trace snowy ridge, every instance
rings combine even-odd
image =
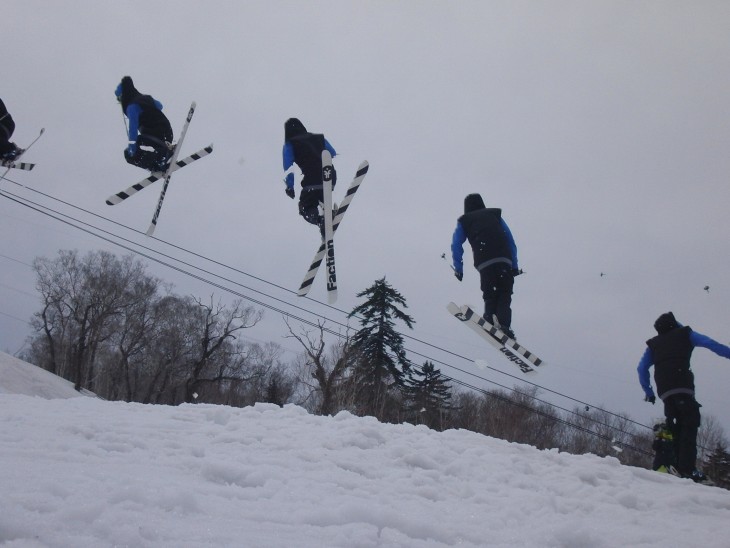
[[[64,398],[71,398],[83,396],[96,396],[87,390],[76,391],[72,383],[47,371],[0,351],[0,394],[20,394],[39,397],[47,399]]]
[[[44,399],[0,393],[0,447],[0,490],[0,542],[10,546],[183,546],[330,547],[549,546],[553,547],[678,546],[727,547],[727,535],[717,533],[730,521],[730,492],[647,470],[619,465],[617,459],[570,455],[514,444],[459,429],[438,433],[421,426],[381,424],[372,418],[358,418],[344,411],[331,418],[311,415],[299,407],[262,404],[242,409],[203,404],[174,407],[108,402],[96,398]],[[2,392],[7,392],[9,368],[3,367]]]

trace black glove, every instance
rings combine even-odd
[[[461,282],[463,279],[463,272],[461,272],[454,270],[454,274],[457,279],[457,280]]]
[[[285,191],[286,195],[293,199],[295,198],[295,190],[292,188],[286,187]]]
[[[523,270],[521,269],[512,269],[512,273],[513,277],[519,276],[519,275],[523,274]]]
[[[645,396],[645,401],[651,403],[651,404],[655,404],[656,400],[655,396],[653,395],[651,396]]]

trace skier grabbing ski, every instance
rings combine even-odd
[[[299,201],[299,213],[307,222],[318,226],[324,238],[324,217],[318,206],[323,201],[322,160],[322,150],[328,150],[333,158],[336,154],[335,150],[322,134],[315,134],[308,132],[300,120],[296,118],[289,118],[285,124],[285,142],[283,148],[283,170],[288,173],[285,180],[286,186],[285,192],[290,198],[295,199],[294,183],[295,179],[294,173],[289,171],[295,162],[302,172],[301,189]],[[336,183],[336,173],[333,167],[332,172],[332,188]]]
[[[512,315],[511,302],[515,275],[521,273],[518,267],[517,250],[511,231],[502,217],[500,208],[486,208],[481,195],[476,193],[467,195],[464,202],[464,214],[458,219],[456,228],[453,234],[451,248],[454,274],[460,282],[463,278],[463,243],[468,240],[472,248],[475,268],[479,271],[485,309],[484,317],[511,338],[515,338],[511,326]]]
[[[22,155],[23,151],[14,143],[10,142],[15,126],[14,120],[7,110],[7,109],[4,103],[0,98],[0,160],[6,160],[11,161]]]
[[[164,171],[173,152],[173,132],[169,121],[162,111],[162,104],[151,96],[142,94],[135,88],[131,77],[125,75],[117,87],[115,93],[129,122],[128,129],[129,144],[124,152],[125,160],[131,164],[153,172],[158,171]]]

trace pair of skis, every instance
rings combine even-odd
[[[508,336],[477,313],[470,306],[466,305],[460,307],[451,301],[447,307],[450,313],[466,325],[477,334],[496,348],[511,362],[515,364],[524,374],[535,373],[534,367],[542,366],[542,360]]]
[[[322,165],[324,224],[324,240],[321,244],[297,292],[297,296],[306,296],[311,288],[315,277],[321,264],[326,258],[328,303],[333,304],[337,298],[337,284],[333,237],[339,226],[353,198],[369,169],[369,164],[366,160],[360,164],[353,180],[349,186],[339,207],[334,207],[332,199],[332,174],[334,173],[331,154],[326,149],[322,153]]]
[[[177,159],[189,125],[196,108],[196,103],[192,102],[184,124],[177,142],[174,149],[167,168],[164,172],[152,172],[151,175],[126,189],[111,196],[106,200],[107,205],[115,205],[125,200],[158,180],[163,179],[163,185],[154,214],[146,234],[151,236],[156,228],[161,209],[171,177],[172,173],[213,152],[212,144],[181,160]]]

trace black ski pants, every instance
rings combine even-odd
[[[307,189],[307,187],[303,187],[300,193],[299,206],[299,210],[300,214],[307,222],[318,226],[322,224],[322,216],[319,211],[319,205],[323,200],[323,192],[321,188]]]
[[[695,470],[697,453],[696,443],[698,430],[701,422],[700,405],[691,394],[675,394],[664,399],[664,410],[667,424],[673,436],[677,461],[677,470],[683,476],[688,476]]]
[[[514,280],[511,265],[502,262],[492,264],[480,270],[481,287],[485,308],[484,318],[490,322],[494,321],[492,316],[496,315],[500,326],[511,329],[511,322],[512,318],[511,303],[513,291]]]
[[[124,154],[127,162],[138,167],[151,171],[155,171],[165,167],[165,163],[170,157],[172,152],[167,146],[164,139],[149,135],[139,134],[136,142],[137,149],[134,155],[129,155],[126,148]],[[153,150],[147,150],[142,148],[143,146]],[[170,134],[170,142],[172,138]]]
[[[319,213],[319,204],[323,202],[323,186],[320,179],[317,183],[309,184],[309,180],[314,178],[309,179],[305,177],[302,182],[302,187],[299,200],[299,213],[308,223],[320,226],[320,230],[324,236],[323,216]],[[335,187],[337,178],[335,172],[332,180],[333,190]]]

